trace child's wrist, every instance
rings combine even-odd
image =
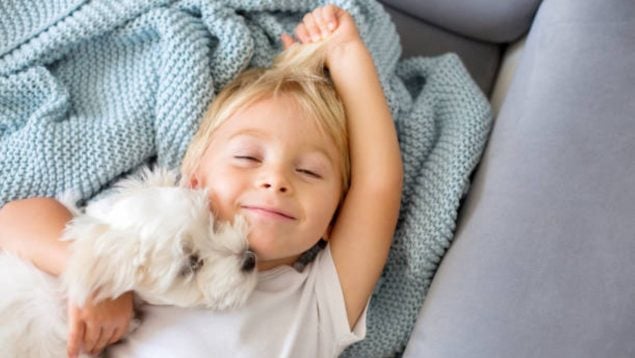
[[[369,51],[361,39],[360,37],[356,40],[338,44],[329,49],[327,55],[326,64],[331,72],[340,67],[347,67],[354,64],[367,57],[370,58],[371,56]]]

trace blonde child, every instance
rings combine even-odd
[[[362,42],[351,16],[337,6],[327,5],[307,14],[294,33],[300,44],[286,34],[281,37],[286,49],[271,69],[246,71],[224,89],[210,107],[183,161],[184,185],[208,189],[213,211],[220,219],[231,220],[237,214],[245,215],[250,225],[249,241],[258,258],[259,282],[256,291],[245,307],[235,312],[208,312],[201,310],[181,310],[169,307],[150,307],[143,324],[124,344],[112,346],[112,356],[213,356],[225,353],[235,356],[336,356],[347,346],[363,338],[365,334],[365,311],[371,294],[385,263],[396,223],[400,201],[402,170],[396,132],[369,52]],[[58,275],[63,269],[68,248],[56,239],[71,215],[53,199],[35,198],[10,203],[0,210],[0,244],[2,248],[20,254],[47,272]],[[88,304],[84,307],[70,307],[69,356],[75,356],[80,350],[96,354],[125,334],[132,311],[132,297],[130,293],[113,300]],[[293,266],[301,256],[322,240],[328,244],[304,270],[295,270]],[[328,76],[322,73],[323,64],[328,70]]]

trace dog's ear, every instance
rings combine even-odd
[[[129,247],[136,242],[92,217],[84,214],[72,220],[67,226],[63,234],[63,239],[72,241],[70,249],[71,253],[65,269],[61,276],[62,282],[65,286],[69,301],[79,306],[83,305],[88,298],[94,295],[94,300],[99,301],[106,298],[115,298],[133,288],[137,268],[134,257],[139,248]]]

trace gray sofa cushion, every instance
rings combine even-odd
[[[400,35],[403,52],[403,57],[421,56],[435,56],[450,52],[457,53],[472,76],[484,93],[489,94],[496,76],[501,54],[501,45],[470,39],[444,30],[440,28],[426,23],[422,20],[386,5],[385,8],[390,15]]]
[[[462,35],[485,41],[501,43],[510,42],[518,38],[529,29],[535,11],[541,0],[430,0],[423,1],[418,0],[381,0],[387,4],[415,16],[430,23]]]
[[[635,191],[632,186],[635,175],[635,36],[635,1],[546,0],[540,9],[508,96],[496,123],[487,149],[461,216],[454,242],[436,274],[406,352],[405,357],[635,357]]]

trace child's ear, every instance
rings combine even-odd
[[[195,173],[192,176],[187,179],[187,186],[190,188],[194,189],[198,189],[200,185],[199,181]]]

